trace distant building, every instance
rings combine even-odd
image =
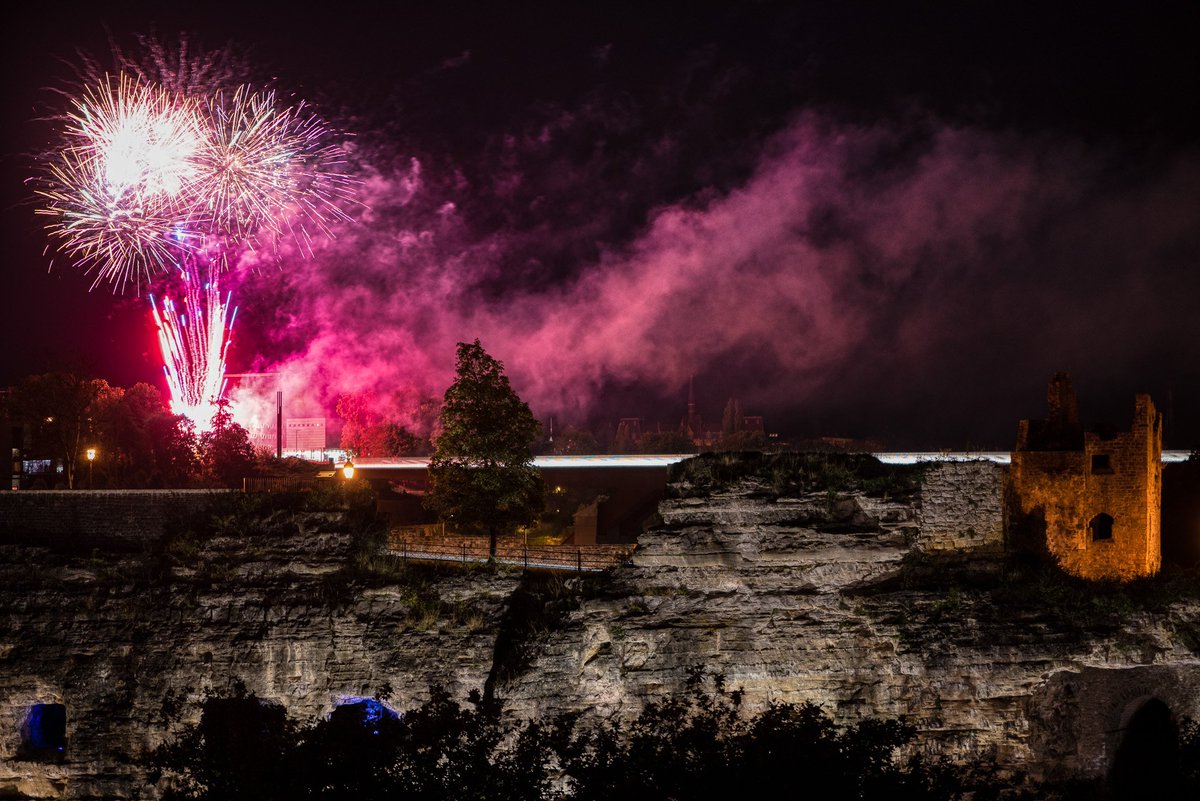
[[[1160,526],[1162,474],[1162,419],[1148,395],[1136,395],[1133,423],[1127,432],[1102,429],[1085,432],[1080,424],[1075,394],[1068,375],[1059,372],[1050,383],[1048,391],[1049,418],[1042,420],[1022,420],[1008,478],[1006,531],[1014,548],[1044,547],[1068,573],[1085,578],[1126,580],[1157,574],[1161,564]]]
[[[285,436],[284,447],[285,451],[302,452],[323,451],[326,447],[326,417],[309,417],[307,418],[288,418],[285,423]]]

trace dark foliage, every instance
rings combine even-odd
[[[264,703],[239,684],[229,698],[209,698],[204,704],[200,722],[174,741],[154,751],[150,758],[153,777],[170,776],[170,786],[163,795],[165,801],[188,799],[223,799],[227,801],[278,798],[280,789],[292,780],[287,763],[297,745],[296,732],[281,706]]]
[[[788,788],[821,777],[823,799],[955,799],[972,790],[979,799],[990,797],[992,785],[971,772],[897,757],[898,749],[911,739],[913,730],[893,721],[867,720],[841,730],[815,705],[775,705],[753,718],[742,715],[740,691],[727,691],[722,680],[694,671],[682,695],[650,703],[634,721],[585,724],[570,716],[520,725],[504,717],[502,704],[472,692],[465,707],[436,687],[425,704],[399,717],[375,704],[357,704],[299,731],[279,711],[240,691],[231,698],[206,701],[200,723],[151,755],[157,778],[167,776],[173,787],[163,796],[169,799],[421,799],[476,799],[480,801],[534,801],[538,799],[719,799],[729,801],[752,787]]]
[[[255,455],[246,429],[234,422],[228,400],[221,400],[217,402],[217,410],[213,417],[211,429],[200,436],[199,443],[201,460],[207,478],[220,486],[239,487],[243,478],[252,475],[255,469]]]
[[[861,492],[868,495],[901,498],[911,496],[920,488],[921,466],[885,465],[869,454],[727,452],[714,454],[707,453],[672,466],[667,492],[673,497],[700,497],[742,482],[755,482],[761,494],[774,497],[794,497],[816,492]]]

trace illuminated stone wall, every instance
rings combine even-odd
[[[1045,546],[1066,571],[1083,578],[1128,580],[1157,573],[1161,564],[1160,518],[1161,512],[1161,418],[1148,395],[1138,395],[1131,430],[1105,436],[1090,432],[1083,435],[1082,450],[1035,450],[1022,447],[1029,421],[1022,423],[1022,434],[1012,457],[1009,487],[1009,530],[1016,538],[1043,530]]]
[[[1004,522],[1002,498],[1004,466],[988,461],[938,463],[927,466],[922,482],[918,545],[924,551],[985,550],[1000,552],[1004,543]]]

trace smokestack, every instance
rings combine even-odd
[[[277,393],[277,418],[276,422],[277,446],[277,458],[282,459],[283,430],[283,419],[282,392],[280,389]]]

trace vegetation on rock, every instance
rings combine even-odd
[[[307,726],[288,722],[279,707],[263,703],[239,688],[231,698],[212,698],[204,703],[200,722],[149,756],[156,780],[166,777],[164,799],[390,799],[567,800],[586,801],[617,798],[729,800],[753,787],[798,789],[806,783],[821,787],[822,799],[945,799],[994,797],[995,782],[971,769],[898,756],[914,732],[898,722],[869,719],[841,730],[815,705],[775,705],[753,717],[743,714],[740,691],[726,689],[723,680],[694,671],[681,694],[651,703],[633,721],[586,722],[573,715],[522,723],[505,716],[503,703],[472,692],[465,707],[436,687],[424,705],[398,716],[385,706],[387,691]]]

